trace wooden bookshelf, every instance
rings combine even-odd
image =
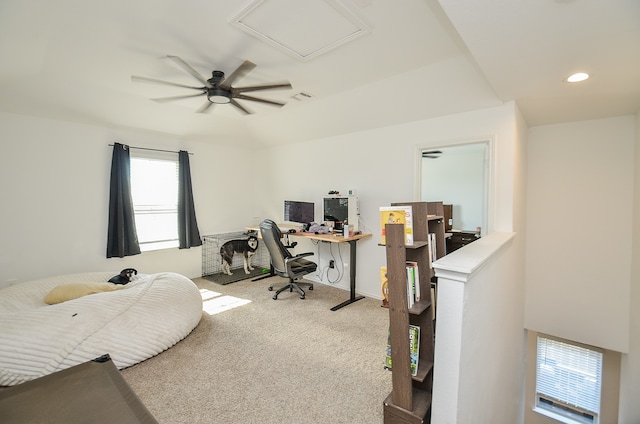
[[[389,284],[389,312],[392,364],[392,391],[383,403],[385,424],[396,423],[430,423],[431,397],[433,382],[434,336],[433,305],[431,297],[431,261],[428,241],[431,221],[437,222],[427,215],[427,202],[411,202],[409,203],[395,203],[391,206],[408,205],[412,206],[414,241],[414,245],[405,245],[404,224],[385,224],[386,238],[387,277]],[[406,276],[406,261],[415,261],[418,265],[420,290],[423,297],[410,308],[407,303]],[[409,324],[419,326],[420,330],[418,376],[411,376],[409,348]],[[442,230],[442,243],[444,243],[444,230]],[[440,224],[445,225],[440,215]]]

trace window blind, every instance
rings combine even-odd
[[[601,352],[576,345],[544,337],[538,335],[537,342],[537,365],[536,388],[537,394],[545,398],[560,402],[577,409],[598,416],[600,411],[602,368],[603,356]],[[537,405],[544,408],[544,405]]]

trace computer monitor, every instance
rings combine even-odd
[[[284,202],[284,221],[297,223],[304,224],[308,224],[314,222],[314,216],[315,204],[311,202],[294,201],[286,200]]]
[[[323,218],[325,222],[332,222],[335,230],[340,231],[343,229],[343,225],[345,221],[350,225],[353,225],[353,230],[358,232],[358,198],[354,196],[349,196],[347,197],[327,197],[323,198]]]

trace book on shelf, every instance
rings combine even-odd
[[[434,233],[429,233],[429,250],[430,254],[431,262],[433,262],[437,260],[437,253],[436,249],[437,245],[436,240],[436,234]]]
[[[381,289],[382,295],[382,307],[388,308],[389,306],[388,298],[389,290],[388,285],[387,268],[388,267],[384,266],[380,268]]]
[[[418,371],[419,353],[420,327],[415,325],[409,325],[409,338],[410,360],[410,367],[412,376],[416,376]]]
[[[416,376],[418,371],[419,357],[420,333],[420,327],[415,325],[409,325],[409,343],[410,365],[411,375]],[[391,334],[389,330],[385,361],[385,369],[392,370],[391,340]]]
[[[406,263],[408,282],[411,284],[413,301],[418,303],[421,299],[421,292],[419,270],[418,263],[414,261],[407,261]]]
[[[389,328],[387,344],[386,348],[385,363],[384,368],[388,370],[392,370],[392,362],[391,341],[391,335],[390,328]]]
[[[386,244],[386,230],[385,225],[391,223],[404,224],[405,234],[405,244],[409,245],[413,244],[413,229],[412,206],[390,206],[388,207],[380,207],[381,242],[381,244]]]
[[[437,286],[435,283],[431,283],[431,289],[430,287],[432,305],[433,305],[432,309],[433,313],[432,313],[434,321],[436,318],[436,308],[437,290]]]
[[[415,301],[415,282],[412,267],[406,266],[406,283],[407,303],[409,309],[414,305]]]

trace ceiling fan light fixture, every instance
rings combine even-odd
[[[422,153],[422,157],[424,158],[435,159],[439,158],[442,154],[443,152],[440,150],[432,150],[428,151],[423,151]]]
[[[253,63],[246,60],[239,66],[226,78],[224,72],[217,70],[212,71],[212,77],[208,80],[186,62],[177,56],[166,56],[204,86],[192,86],[144,77],[132,76],[132,81],[151,82],[197,90],[200,93],[151,99],[157,102],[162,102],[202,96],[206,96],[207,101],[195,111],[199,113],[204,113],[210,110],[213,104],[230,104],[244,114],[252,114],[252,112],[234,99],[239,99],[281,107],[285,105],[284,102],[251,96],[244,93],[264,90],[291,89],[292,85],[288,82],[233,87],[234,82],[242,79],[257,66]]]
[[[588,73],[582,72],[578,72],[573,74],[566,78],[566,82],[573,83],[579,82],[587,80],[590,76]]]
[[[230,103],[230,93],[229,91],[217,88],[208,90],[207,97],[210,102],[217,104],[226,104]]]

